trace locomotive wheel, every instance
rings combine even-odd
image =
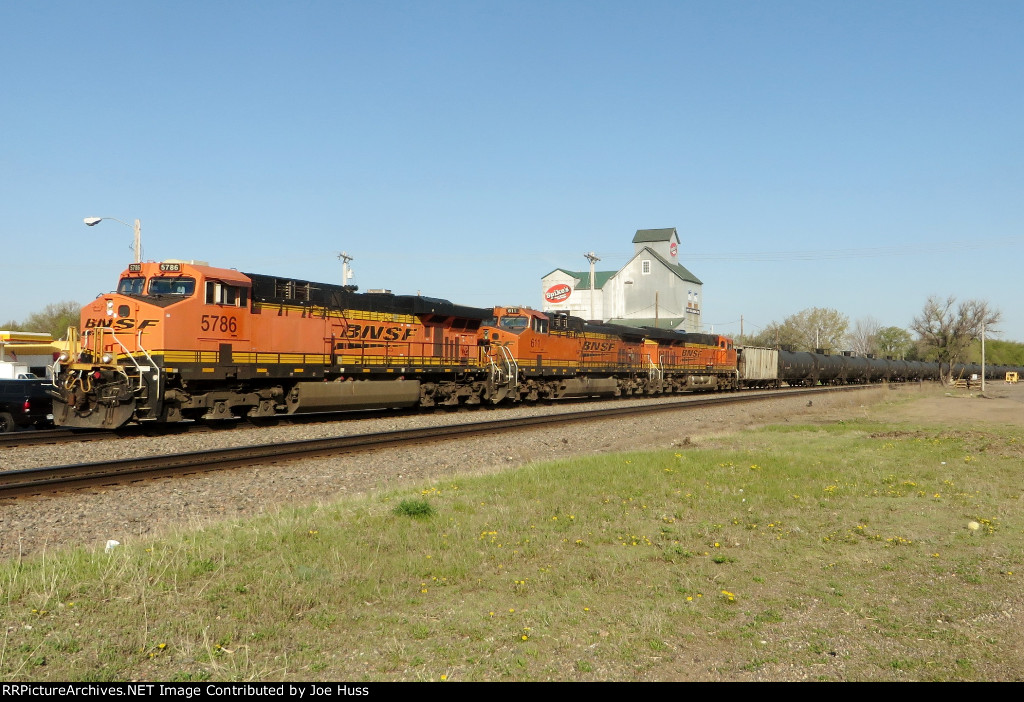
[[[0,412],[0,433],[6,433],[14,431],[15,425],[12,414],[5,412]]]

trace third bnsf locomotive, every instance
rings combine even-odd
[[[62,426],[111,429],[133,421],[175,422],[187,419],[264,418],[282,414],[377,408],[490,403],[600,395],[656,394],[692,390],[720,390],[765,383],[727,337],[588,323],[573,317],[514,307],[474,308],[427,297],[355,292],[346,287],[235,271],[193,262],[169,261],[132,264],[122,274],[115,292],[102,295],[82,309],[80,345],[58,360],[54,375],[54,422]],[[832,372],[820,359],[779,355],[774,380],[800,384],[875,381],[873,373]],[[880,377],[906,379],[924,376],[886,370]]]

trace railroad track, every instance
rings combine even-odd
[[[38,430],[27,430],[0,434],[0,449],[76,442],[162,436],[195,432],[199,433],[227,431],[263,426],[241,418],[232,420],[217,420],[213,423],[186,422],[169,424],[132,424],[113,430],[88,430],[61,428]],[[363,419],[390,416],[397,417],[413,413],[413,410],[370,410],[359,412],[306,414],[298,415],[282,415],[264,420],[264,425],[283,424],[322,423],[357,418]]]
[[[383,432],[184,453],[0,472],[0,498],[56,493],[71,489],[138,482],[142,480],[341,453],[350,453],[485,434],[515,431],[548,425],[601,420],[625,416],[755,402],[801,395],[855,391],[879,386],[863,385],[784,390],[768,394],[760,393],[692,398],[678,402],[610,408]]]
[[[67,429],[45,429],[41,430],[26,430],[0,434],[0,447],[14,447],[61,443],[78,440],[89,436],[75,433]],[[110,438],[114,432],[96,432],[98,438]]]
[[[261,420],[264,424],[254,423],[242,418],[231,420],[219,420],[209,423],[191,421],[171,424],[132,424],[113,430],[76,430],[65,428],[26,430],[0,434],[0,448],[17,448],[87,441],[97,441],[143,437],[155,437],[196,432],[202,433],[227,431],[282,424],[315,424],[362,419],[410,416],[431,412],[441,412],[476,411],[480,409],[500,409],[510,406],[486,407],[482,405],[473,408],[460,407],[414,408],[397,410],[390,409],[308,414],[281,415]],[[750,390],[741,392],[756,394],[760,397],[769,392],[774,396],[787,392],[812,392],[847,387],[854,389],[878,385],[833,386],[814,388],[789,388],[781,390]],[[576,398],[556,401],[563,406],[604,402],[607,398]],[[632,398],[639,402],[646,400],[662,401],[672,395]],[[703,397],[697,393],[677,396],[683,398]],[[681,398],[680,402],[695,401]],[[515,407],[530,406],[520,404]]]

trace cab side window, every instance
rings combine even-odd
[[[227,306],[245,307],[247,304],[248,290],[243,287],[229,285],[216,281],[206,281],[205,304],[229,305]]]

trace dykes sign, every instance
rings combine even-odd
[[[566,284],[556,284],[548,289],[544,294],[545,300],[550,303],[557,303],[565,301],[570,297],[572,290],[570,286]]]

